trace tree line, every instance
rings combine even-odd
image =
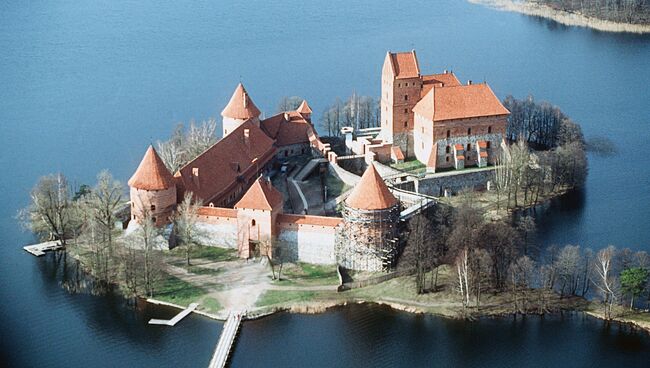
[[[166,166],[173,175],[184,165],[197,157],[208,148],[217,142],[216,130],[217,126],[215,119],[209,119],[198,124],[194,121],[190,121],[189,127],[186,130],[183,123],[177,124],[170,138],[165,141],[157,141],[157,152]]]
[[[360,129],[375,127],[380,126],[380,103],[376,98],[369,96],[359,96],[354,94],[347,99],[343,100],[337,97],[332,105],[326,107],[321,115],[320,122],[325,129],[327,129],[328,136],[339,136],[341,127],[349,126]]]
[[[549,293],[558,293],[561,298],[599,296],[605,317],[611,319],[613,306],[625,303],[632,309],[641,297],[646,296],[646,303],[650,303],[650,289],[648,281],[650,270],[650,256],[644,251],[635,252],[627,248],[621,249],[611,246],[598,250],[594,250],[577,245],[551,246],[540,249],[534,240],[536,229],[535,220],[529,216],[520,216],[516,221],[488,220],[480,207],[474,205],[473,195],[469,194],[457,208],[439,206],[434,210],[417,216],[409,222],[406,248],[401,256],[399,266],[414,268],[416,293],[439,292],[438,277],[439,270],[444,264],[450,268],[455,291],[465,310],[471,307],[477,310],[481,307],[481,297],[486,293],[508,293],[514,310],[524,312],[533,310],[542,313],[555,308],[549,301]]]
[[[580,126],[567,117],[560,109],[545,102],[536,103],[531,95],[520,101],[509,95],[504,101],[504,106],[510,110],[511,114],[508,119],[507,132],[508,141],[514,142],[501,150],[494,173],[493,183],[496,191],[496,202],[499,210],[503,199],[507,209],[520,207],[535,206],[547,193],[583,187],[588,171],[585,140]]]
[[[650,1],[646,0],[532,0],[557,9],[572,12],[579,12],[584,15],[596,18],[618,22],[637,24],[650,24]]]
[[[34,233],[41,240],[59,240],[66,250],[57,253],[54,257],[64,257],[71,249],[94,280],[92,292],[103,293],[111,290],[118,284],[126,296],[144,295],[152,297],[165,274],[162,249],[166,248],[167,240],[163,236],[163,229],[155,225],[151,211],[144,207],[139,224],[127,235],[119,224],[129,212],[123,185],[106,170],[98,174],[96,186],[91,187],[83,185],[74,191],[63,174],[54,174],[42,177],[31,191],[29,206],[18,212],[18,218],[23,226]],[[197,227],[199,201],[193,200],[192,193],[188,193],[175,210],[172,217],[174,237],[177,245],[184,246],[188,267],[192,249],[198,245],[199,231]]]

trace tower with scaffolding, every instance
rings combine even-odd
[[[343,223],[338,235],[336,245],[336,251],[337,263],[347,269],[373,271],[388,271],[394,267],[399,248],[399,230],[400,202],[390,191],[373,165],[369,164],[361,179],[345,202],[343,209]]]

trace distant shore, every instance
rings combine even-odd
[[[472,3],[486,6],[500,10],[505,11],[517,12],[522,14],[546,18],[568,26],[575,26],[591,28],[597,30],[607,32],[646,34],[650,33],[650,25],[634,24],[615,22],[591,17],[578,13],[557,10],[545,5],[525,1],[505,0],[467,0]]]

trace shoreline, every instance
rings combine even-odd
[[[540,17],[552,20],[567,26],[572,26],[583,27],[605,32],[620,33],[650,34],[650,25],[634,24],[622,23],[586,16],[582,14],[559,10],[554,9],[548,6],[540,4],[510,0],[467,0],[471,3],[486,6],[497,10],[504,11],[514,12],[526,15]]]

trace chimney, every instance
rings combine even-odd
[[[247,146],[249,143],[250,134],[250,130],[249,128],[245,128],[243,133],[244,135],[244,142]]]
[[[289,113],[285,112],[284,115],[284,120],[286,121],[290,121],[290,117]]]
[[[247,108],[247,95],[244,91],[243,96],[243,107],[246,108]]]
[[[468,80],[467,83],[467,85],[472,85],[472,81],[470,80]]]
[[[197,188],[200,188],[199,172],[199,168],[197,167],[193,167],[192,170],[192,180],[194,184],[195,184]]]
[[[444,74],[448,74],[448,70],[446,68],[444,71]]]

